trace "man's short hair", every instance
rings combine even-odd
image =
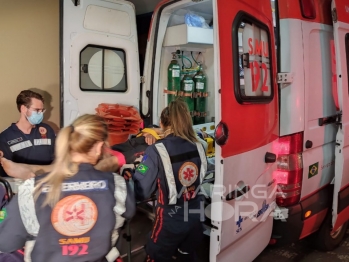
[[[35,92],[30,90],[22,90],[18,96],[17,95],[16,102],[18,111],[20,112],[21,106],[23,105],[27,107],[27,108],[31,106],[32,100],[31,102],[32,98],[34,98],[40,100],[44,103],[44,100],[41,94]]]

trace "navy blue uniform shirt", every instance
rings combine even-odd
[[[3,131],[0,135],[0,150],[3,153],[4,157],[14,162],[19,163],[42,165],[47,165],[51,164],[54,158],[54,151],[55,141],[56,135],[52,128],[47,124],[41,123],[32,128],[30,134],[25,134],[19,129],[14,122],[12,125]],[[1,166],[0,168],[0,176],[4,177],[8,176],[7,175]]]
[[[153,192],[157,189],[157,205],[161,205],[162,207],[172,209],[174,205],[169,205],[169,189],[164,166],[159,153],[156,148],[156,144],[163,143],[169,155],[174,176],[174,181],[177,192],[178,193],[176,206],[179,207],[183,207],[184,202],[188,202],[189,208],[194,209],[199,209],[202,198],[198,196],[200,184],[200,180],[201,162],[197,147],[197,145],[179,137],[170,135],[165,138],[157,141],[157,142],[146,149],[142,162],[135,171],[133,175],[135,195],[140,200],[149,198]],[[184,211],[182,208],[177,213],[177,215],[182,216]]]
[[[23,247],[28,239],[36,239],[35,245],[32,250],[26,249],[33,262],[83,262],[90,261],[97,262],[107,261],[103,259],[112,247],[112,239],[116,240],[115,231],[124,223],[116,224],[120,216],[127,219],[132,218],[136,210],[134,193],[130,186],[121,176],[96,170],[92,165],[84,163],[79,165],[79,170],[77,174],[63,181],[60,201],[53,207],[42,205],[46,197],[46,189],[42,191],[35,204],[36,215],[40,226],[37,237],[30,236],[27,232],[22,219],[20,211],[19,194],[14,197],[6,207],[7,216],[0,226],[0,251],[9,253]],[[46,175],[34,178],[37,182]],[[115,180],[115,176],[120,179]]]

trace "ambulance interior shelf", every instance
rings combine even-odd
[[[189,26],[186,24],[179,25],[168,27],[166,33],[163,44],[164,47],[176,46],[195,47],[203,48],[212,47],[213,43],[213,29],[209,28],[202,28]]]
[[[213,59],[214,55],[213,46],[213,29],[189,26],[186,24],[173,25],[170,21],[166,30],[162,44],[162,49],[160,61],[159,83],[158,90],[159,88],[158,112],[160,115],[160,109],[165,107],[173,100],[180,98],[187,103],[193,119],[194,126],[212,121],[211,119],[214,115],[215,92],[213,92],[215,85]],[[170,19],[171,21],[176,18]]]

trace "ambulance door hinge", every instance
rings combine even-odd
[[[319,118],[318,121],[318,125],[321,126],[322,126],[330,124],[335,124],[339,126],[341,126],[342,122],[342,113],[340,112],[335,115],[327,117]]]
[[[294,74],[292,73],[278,73],[277,76],[277,83],[280,84],[289,84],[293,82],[293,78]]]
[[[73,5],[76,6],[80,5],[80,0],[73,0],[71,1],[75,4]]]
[[[337,12],[336,8],[333,8],[332,13],[332,19],[334,23],[337,23],[338,19]]]
[[[340,113],[337,113],[337,116],[335,124],[338,126],[339,126],[340,129],[342,129],[342,112],[338,112]]]
[[[140,78],[140,83],[143,84],[145,83],[145,78],[146,77],[142,76]]]

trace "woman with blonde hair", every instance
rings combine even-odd
[[[181,100],[174,100],[161,112],[160,123],[164,137],[146,149],[142,162],[137,167],[127,164],[122,167],[122,173],[124,177],[133,177],[136,198],[141,200],[149,198],[153,192],[157,189],[156,219],[146,247],[147,261],[160,262],[172,261],[172,255],[181,256],[181,261],[195,261],[195,250],[203,235],[202,224],[200,220],[204,218],[203,201],[198,193],[207,169],[207,161],[203,146],[199,141],[193,129],[192,120],[187,104]]]
[[[116,174],[96,170],[94,166],[103,157],[108,137],[107,126],[99,116],[93,115],[83,115],[74,121],[72,125],[64,128],[58,134],[55,151],[56,157],[51,172],[38,177],[26,180],[19,188],[18,194],[12,200],[6,208],[7,216],[0,225],[0,252],[11,252],[20,248],[26,244],[25,253],[25,261],[32,261],[36,262],[45,261],[55,262],[76,261],[89,261],[93,262],[110,261],[115,261],[119,254],[115,246],[118,236],[118,230],[123,224],[125,218],[131,218],[135,211],[135,201],[132,193],[123,177]]]

